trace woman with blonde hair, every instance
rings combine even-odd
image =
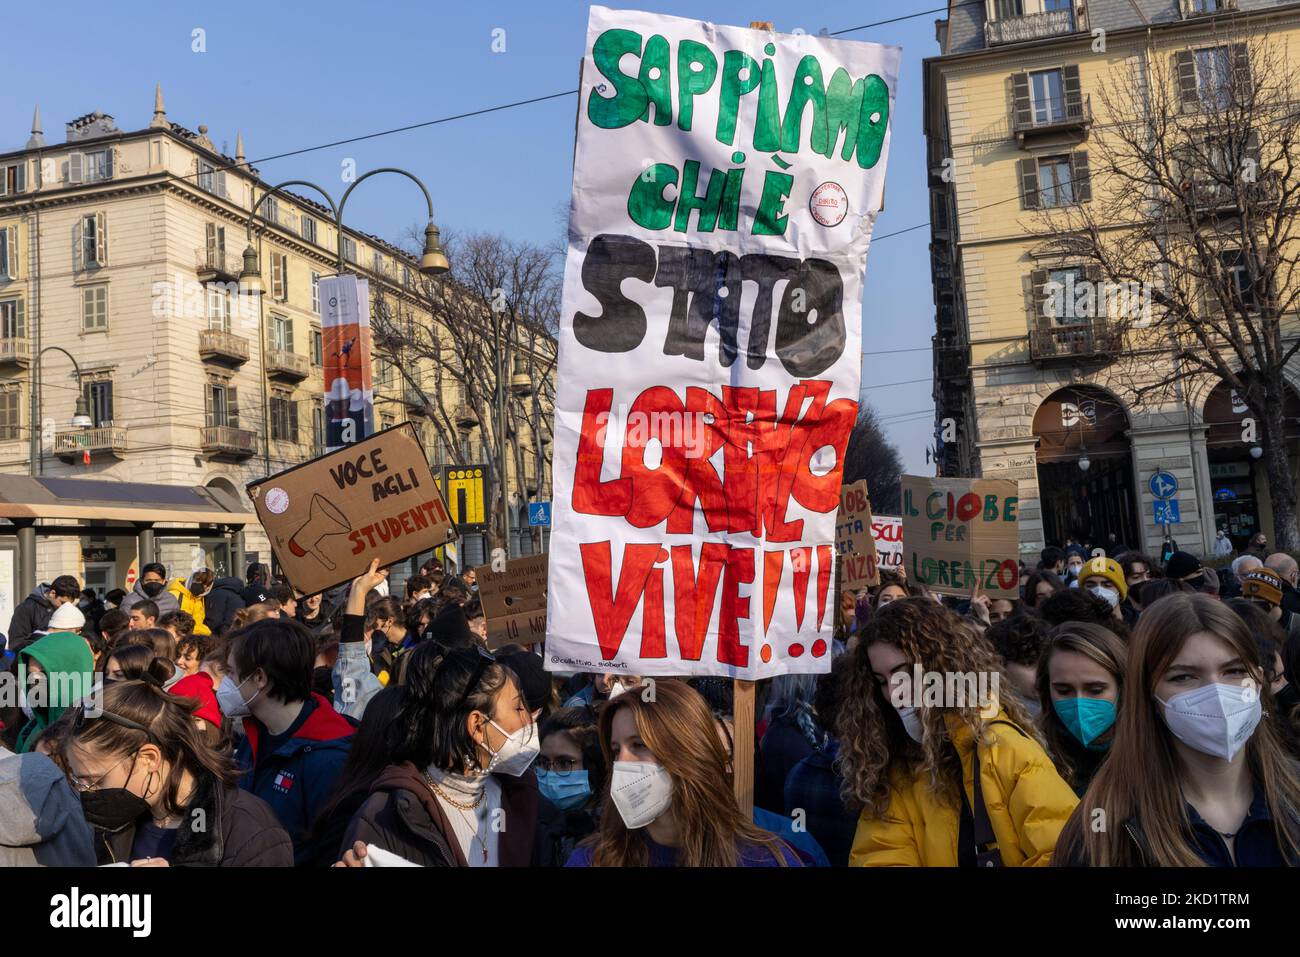
[[[784,842],[750,822],[735,800],[727,753],[716,729],[713,715],[701,694],[680,680],[648,679],[609,701],[600,715],[600,742],[606,766],[611,768],[599,831],[575,850],[566,867],[709,867],[800,866],[800,860]]]
[[[909,598],[892,602],[872,617],[846,667],[836,721],[846,801],[862,805],[849,866],[910,866],[1043,865],[1049,863],[1061,828],[1078,801],[1052,764],[1025,709],[1013,692],[995,650],[967,621],[927,598]]]
[[[1038,660],[1035,688],[1042,709],[1040,725],[1057,770],[1081,797],[1111,747],[1123,688],[1127,647],[1113,632],[1099,625],[1082,622],[1066,622],[1053,630]]]
[[[1202,594],[1174,593],[1147,608],[1141,616],[1127,655],[1127,703],[1121,710],[1109,754],[1061,835],[1059,863],[1093,866],[1293,866],[1300,864],[1300,769],[1288,755],[1272,722],[1261,720],[1276,707],[1247,624],[1219,602]]]

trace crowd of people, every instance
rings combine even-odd
[[[256,563],[243,581],[202,570],[172,581],[161,564],[147,564],[131,591],[98,597],[67,574],[39,587],[13,614],[3,667],[22,692],[20,705],[0,711],[0,864],[176,866],[760,866],[1300,865],[1300,566],[1287,554],[1244,555],[1217,570],[1178,550],[1159,563],[1138,552],[1047,547],[1013,596],[943,597],[887,569],[873,588],[842,593],[829,674],[782,676],[757,683],[752,813],[735,798],[736,730],[732,680],[548,673],[536,648],[487,646],[487,627],[472,570],[457,578],[430,562],[393,594],[377,562],[343,589],[306,596]]]

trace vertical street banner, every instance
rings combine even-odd
[[[895,47],[749,29],[592,6],[582,70],[559,351],[546,656],[550,670],[620,672],[637,675],[715,675],[743,679],[829,671],[834,614],[835,536],[845,449],[857,414],[861,364],[862,288],[869,240],[881,206],[901,51]]]
[[[903,559],[908,581],[926,585],[933,591],[952,596],[970,597],[976,589],[992,598],[1019,598],[1018,482],[1011,480],[902,476]]]
[[[319,279],[319,298],[321,311],[326,442],[327,451],[332,451],[365,438],[374,431],[373,391],[371,367],[371,337],[368,281],[352,275],[341,275]]]

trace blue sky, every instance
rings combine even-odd
[[[0,101],[0,152],[20,148],[27,139],[33,105],[40,101],[47,142],[62,142],[64,123],[96,108],[112,115],[123,130],[142,129],[151,119],[154,84],[162,82],[169,119],[193,130],[205,123],[214,142],[233,155],[236,131],[242,129],[249,161],[349,137],[575,88],[589,4],[572,0],[341,2],[337,0],[157,4],[131,0],[117,4],[63,0],[55,17],[41,5],[12,3],[6,14],[7,33],[33,42],[6,44],[7,96]],[[570,192],[575,96],[258,164],[268,182],[300,178],[316,181],[339,198],[343,160],[352,159],[360,171],[383,165],[406,167],[429,184],[439,226],[464,231],[493,231],[544,243],[560,235]],[[934,333],[927,228],[872,243],[864,295],[863,346],[865,351],[918,350],[864,357],[864,394],[882,416],[911,473],[933,474],[923,451],[932,437],[930,336]],[[937,53],[932,22],[941,14],[932,13],[841,37],[901,45],[904,53],[887,179],[885,211],[877,222],[877,236],[928,221],[921,101],[921,58]],[[837,30],[942,6],[941,0],[908,0],[893,4],[808,0],[766,6],[723,0],[636,0],[619,6],[734,24],[769,18],[781,32]],[[346,221],[356,228],[395,239],[424,217],[418,189],[396,176],[368,180],[349,200]],[[193,30],[205,30],[206,52],[192,51]],[[504,29],[505,53],[491,51],[495,29]],[[923,380],[887,388],[879,384]]]

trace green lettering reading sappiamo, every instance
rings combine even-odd
[[[821,64],[812,54],[799,60],[783,116],[779,88],[772,59],[764,58],[761,64],[743,51],[729,50],[723,53],[721,71],[715,53],[704,44],[686,39],[679,43],[676,59],[679,129],[690,132],[694,118],[694,99],[718,84],[719,104],[715,138],[723,144],[734,145],[741,99],[757,89],[759,93],[752,146],[763,153],[798,153],[805,110],[811,103],[813,111],[809,147],[829,159],[843,136],[840,158],[846,162],[855,156],[860,169],[874,168],[880,157],[890,115],[889,87],[880,76],[873,74],[854,80],[844,68],[837,68],[826,85]],[[612,96],[593,88],[588,100],[588,118],[601,129],[618,129],[638,121],[649,122],[652,103],[655,126],[672,123],[671,45],[662,35],[652,35],[642,48],[642,36],[633,30],[613,29],[600,34],[591,51],[596,68],[614,87]],[[641,58],[637,77],[622,73],[619,60],[629,53]],[[769,43],[765,49],[769,53],[776,49]]]

